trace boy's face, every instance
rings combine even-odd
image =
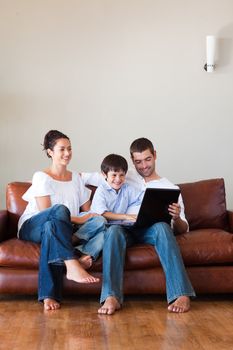
[[[125,177],[126,175],[124,171],[110,171],[106,174],[104,174],[105,177],[107,182],[113,189],[118,190],[119,190],[125,181]]]

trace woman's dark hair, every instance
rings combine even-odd
[[[110,154],[104,158],[101,164],[101,171],[105,174],[107,175],[109,171],[122,171],[127,174],[128,166],[127,162],[125,158],[119,155],[115,154]]]
[[[51,158],[47,151],[48,149],[53,150],[54,146],[55,146],[58,139],[62,139],[61,138],[70,140],[68,136],[67,136],[61,132],[57,130],[49,130],[51,131],[47,132],[44,138],[43,146],[43,150],[45,150],[47,154],[48,157]]]
[[[149,149],[152,154],[154,153],[154,147],[152,143],[149,139],[145,138],[139,138],[132,142],[132,143],[130,147],[130,151],[131,157],[133,157],[133,153],[138,152],[140,153],[148,149]]]

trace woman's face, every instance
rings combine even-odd
[[[48,148],[48,153],[51,157],[53,161],[56,165],[68,165],[72,157],[72,151],[71,144],[69,140],[65,138],[62,138],[57,140],[55,145],[53,148],[53,150],[49,149]]]

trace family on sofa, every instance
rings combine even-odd
[[[71,142],[67,136],[56,130],[51,130],[44,136],[44,150],[52,161],[50,167],[33,175],[32,184],[23,196],[28,204],[18,223],[18,237],[23,240],[40,243],[40,251],[38,289],[38,299],[44,303],[45,310],[54,310],[60,307],[62,288],[63,269],[65,264],[67,279],[78,283],[91,284],[99,283],[99,278],[86,271],[92,264],[92,260],[97,258],[102,251],[102,284],[99,313],[109,315],[120,309],[123,302],[123,277],[126,248],[135,244],[148,244],[154,247],[158,255],[165,274],[168,306],[168,311],[181,313],[190,310],[190,297],[194,297],[195,293],[185,269],[180,251],[174,234],[180,234],[188,231],[189,225],[185,217],[184,206],[181,194],[177,203],[172,203],[168,210],[171,217],[171,226],[163,221],[146,228],[138,228],[122,225],[122,220],[135,221],[137,213],[135,209],[139,207],[146,187],[169,188],[177,188],[170,181],[158,175],[155,165],[156,161],[156,152],[151,141],[145,138],[136,139],[130,146],[131,159],[136,170],[127,172],[128,166],[126,161],[123,157],[116,155],[109,155],[102,161],[101,168],[104,179],[96,191],[91,205],[90,192],[84,184],[85,173],[82,180],[78,173],[69,171],[67,168],[72,156]],[[74,237],[78,239],[78,251],[81,256],[77,257],[77,251],[72,244]]]

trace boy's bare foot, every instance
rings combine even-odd
[[[108,297],[107,297],[103,305],[98,309],[98,313],[101,314],[110,315],[115,314],[113,313],[121,308],[121,306],[117,298],[113,297],[114,296],[110,296]]]
[[[67,269],[67,276],[66,274],[67,279],[72,280],[79,283],[94,283],[99,282],[99,278],[96,278],[85,271],[77,259],[72,259],[70,260],[65,260],[65,264]]]
[[[44,310],[46,311],[59,309],[60,308],[60,304],[55,300],[53,299],[47,298],[43,300],[44,304]]]
[[[89,255],[84,255],[82,256],[78,259],[82,267],[86,270],[90,268],[92,264],[93,260],[92,262],[92,257]]]
[[[190,307],[190,298],[187,296],[180,296],[180,297],[176,299],[173,303],[168,306],[168,310],[169,312],[182,313],[189,311]]]

